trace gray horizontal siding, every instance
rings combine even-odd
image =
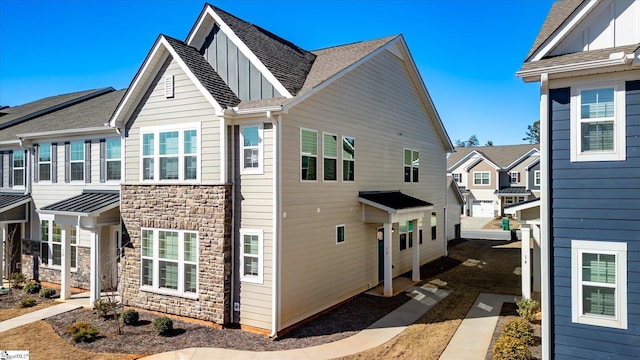
[[[553,252],[552,258],[553,348],[556,359],[637,359],[640,354],[638,343],[640,331],[640,223],[640,116],[640,81],[627,82],[626,109],[626,161],[586,162],[570,162],[570,88],[551,90],[550,129],[552,150],[550,163],[551,183],[551,221]],[[627,242],[628,272],[627,304],[628,308],[628,330],[585,325],[572,323],[571,274],[571,242],[575,240],[618,241]]]

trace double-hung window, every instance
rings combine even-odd
[[[337,167],[338,145],[338,138],[336,134],[323,133],[323,179],[326,181],[337,181]]]
[[[318,143],[316,130],[301,129],[301,180],[317,180],[317,157],[318,153],[317,144]]]
[[[198,233],[191,231],[163,230],[159,229],[143,229],[141,231],[141,287],[152,291],[164,292],[191,297],[197,295],[198,253]]]
[[[572,321],[577,323],[609,327],[627,329],[627,244],[623,242],[612,242],[572,240],[571,245],[572,254],[571,258],[572,294]]]
[[[516,184],[520,182],[520,172],[516,171],[512,171],[510,174],[510,183],[512,184]]]
[[[84,181],[85,157],[85,143],[81,141],[75,141],[70,143],[70,181]]]
[[[404,182],[419,182],[419,151],[408,149],[404,149]]]
[[[336,226],[336,244],[344,243],[345,239],[345,225],[343,224]]]
[[[484,186],[486,185],[490,185],[490,172],[486,171],[479,171],[473,173],[474,185]]]
[[[249,126],[242,126],[240,132],[242,147],[242,155],[243,161],[241,171],[244,174],[263,174],[263,129],[262,125],[251,125]]]
[[[453,173],[452,176],[455,182],[457,183],[461,183],[462,181],[462,174],[460,173]]]
[[[62,229],[60,225],[50,220],[41,220],[41,260],[44,265],[55,266],[62,266]],[[78,242],[77,235],[77,228],[74,226],[69,227],[70,254],[70,264],[71,268],[76,268],[77,264],[77,246]]]
[[[52,144],[48,143],[38,145],[38,175],[39,181],[51,181],[52,169],[51,145]]]
[[[22,150],[14,150],[13,153],[13,165],[12,163],[13,171],[13,187],[25,187],[25,152]]]
[[[399,250],[401,251],[413,247],[413,227],[414,225],[412,221],[402,221],[398,223],[399,237]]]
[[[355,139],[351,137],[346,137],[342,136],[342,151],[343,171],[343,175],[342,177],[343,181],[354,181],[355,175]]]
[[[259,230],[241,229],[240,232],[240,264],[241,280],[243,281],[263,284],[263,231]]]
[[[535,170],[534,173],[534,186],[540,186],[541,184],[541,174],[540,170]]]
[[[146,128],[141,129],[142,136],[141,169],[142,180],[169,181],[191,181],[199,179],[200,135],[200,124],[186,124],[176,131],[174,126],[170,127]]]
[[[115,138],[113,139],[106,139],[106,152],[105,156],[106,166],[106,181],[116,181],[121,179],[121,138]]]
[[[625,128],[625,91],[623,82],[596,85],[591,87],[577,87],[573,89],[572,97],[571,144],[571,161],[601,161],[622,160],[626,159]]]

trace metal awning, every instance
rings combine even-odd
[[[499,196],[512,196],[519,195],[523,196],[532,195],[531,191],[527,190],[526,187],[522,187],[518,186],[516,187],[505,187],[495,191],[495,194]]]
[[[64,215],[83,216],[97,216],[106,211],[119,207],[119,191],[115,191],[85,190],[82,194],[66,199],[44,207],[38,210],[39,213],[44,214]]]
[[[391,214],[396,214],[406,212],[425,211],[433,209],[433,204],[423,200],[404,194],[399,191],[374,191],[370,192],[359,192],[359,201],[366,204],[388,212]]]
[[[13,209],[21,205],[28,204],[31,200],[30,195],[18,194],[4,193],[0,193],[0,214]]]

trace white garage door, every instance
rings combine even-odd
[[[474,200],[472,204],[472,217],[494,217],[494,208],[492,200]]]

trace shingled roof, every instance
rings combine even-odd
[[[525,61],[529,61],[532,56],[553,34],[576,10],[585,0],[560,0],[553,4],[525,60]]]
[[[160,35],[163,36],[188,67],[198,80],[205,88],[223,108],[237,106],[241,101],[226,84],[219,75],[195,48],[187,45],[182,41],[170,37],[165,35]]]
[[[521,157],[533,149],[539,149],[539,144],[520,144],[518,145],[492,146],[466,147],[457,147],[455,152],[450,154],[447,160],[447,169],[449,169],[472,152],[476,151],[493,163],[502,168],[505,168],[512,164]]]
[[[315,59],[315,55],[276,35],[262,28],[238,18],[210,4],[206,4],[213,9],[232,30],[249,48],[292,95],[297,95],[304,83]]]

